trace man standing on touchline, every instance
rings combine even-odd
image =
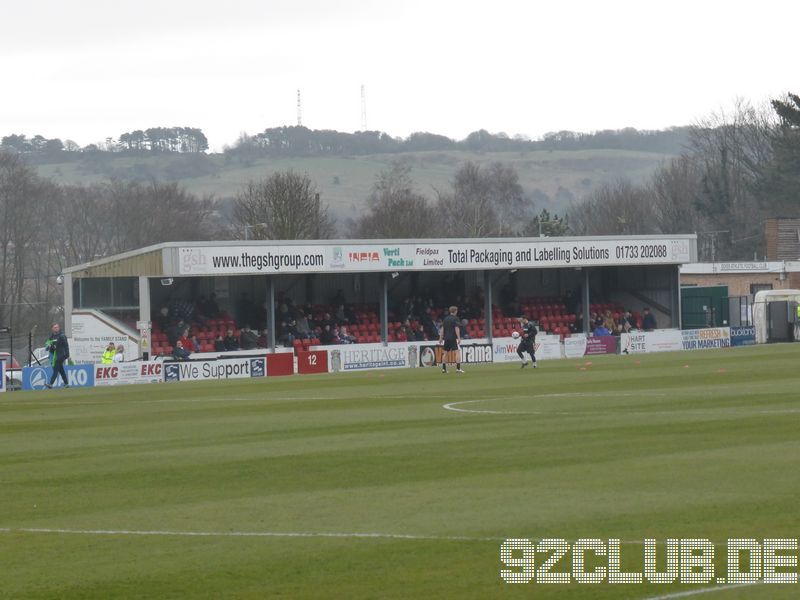
[[[50,360],[53,372],[50,381],[45,387],[52,388],[58,376],[61,376],[65,388],[69,387],[67,375],[63,365],[69,358],[69,348],[68,341],[65,335],[61,332],[59,324],[56,323],[52,325],[51,334],[45,343],[45,347],[50,354]]]
[[[447,363],[451,364],[455,363],[457,373],[465,373],[461,368],[459,352],[459,347],[461,338],[460,331],[460,322],[457,316],[458,309],[455,305],[448,308],[449,315],[444,318],[439,338],[439,343],[443,345],[442,372],[447,374]]]

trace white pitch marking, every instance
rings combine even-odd
[[[457,536],[445,536],[358,532],[341,533],[337,532],[244,532],[240,531],[220,532],[185,531],[133,530],[104,530],[82,529],[48,528],[0,528],[0,532],[5,533],[23,532],[28,533],[59,534],[88,535],[117,536],[163,536],[186,537],[277,537],[300,538],[364,538],[451,541],[501,541],[505,538]]]
[[[755,585],[758,585],[755,583],[744,583],[740,584],[734,584],[703,588],[683,592],[679,592],[651,597],[644,600],[669,600],[717,592],[744,587]]]

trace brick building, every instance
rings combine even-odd
[[[729,297],[752,295],[761,290],[800,289],[800,260],[787,260],[783,261],[708,263],[694,263],[686,264],[681,267],[681,286],[728,286]]]

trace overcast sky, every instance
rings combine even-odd
[[[233,142],[241,131],[255,133],[268,127],[296,123],[296,90],[301,89],[304,126],[352,131],[361,128],[360,85],[366,85],[367,127],[403,137],[414,131],[429,131],[460,139],[477,129],[535,136],[562,129],[583,131],[630,126],[646,129],[688,124],[743,97],[758,102],[789,91],[800,92],[797,37],[800,2],[792,0],[629,0],[487,0],[483,2],[440,0],[54,0],[3,1],[0,50],[0,136],[16,132],[72,139],[83,145],[139,128],[179,125],[202,127],[215,150]]]

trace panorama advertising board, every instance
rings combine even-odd
[[[695,240],[688,238],[646,238],[581,240],[568,238],[556,238],[519,241],[500,241],[492,243],[385,243],[381,244],[255,245],[197,246],[177,248],[177,275],[223,275],[230,274],[395,271],[415,271],[573,267],[611,264],[628,265],[677,264],[691,262]]]
[[[462,341],[459,351],[459,362],[466,364],[483,364],[493,362],[493,346],[487,342],[468,342]],[[443,345],[428,343],[419,345],[419,365],[422,367],[437,366],[442,364],[444,353]]]

